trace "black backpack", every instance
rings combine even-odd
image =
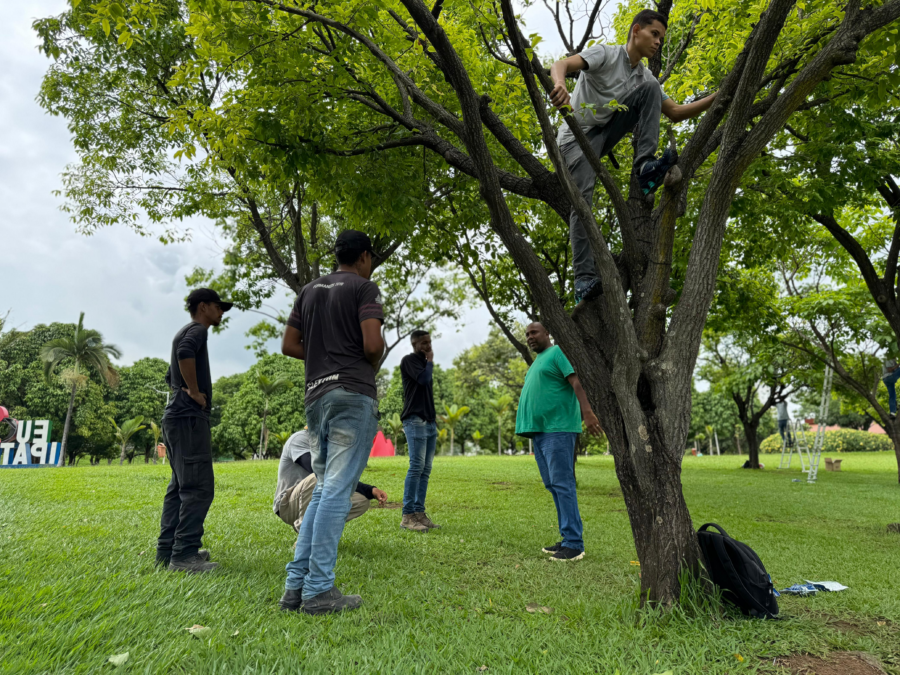
[[[775,618],[779,611],[772,582],[757,554],[747,545],[732,538],[718,524],[706,523],[698,531],[698,539],[708,573],[711,579],[723,592],[724,599],[738,607],[744,614],[759,618]],[[719,532],[707,531],[713,527]]]

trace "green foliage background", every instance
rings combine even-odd
[[[889,437],[883,434],[877,434],[850,429],[842,429],[831,431],[826,431],[822,453],[861,452],[893,452],[893,445]],[[766,438],[761,444],[761,451],[765,453],[780,453],[782,448],[782,441],[779,434],[775,434]],[[814,433],[806,432],[807,443],[811,446],[814,440]]]

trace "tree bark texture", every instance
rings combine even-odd
[[[900,483],[900,425],[895,421],[889,421],[885,428],[893,444],[898,466],[898,483]]]
[[[66,466],[67,442],[70,429],[74,406],[74,402],[77,388],[77,384],[73,383],[70,396],[64,428],[60,457],[58,466]]]
[[[744,435],[747,442],[750,468],[755,469],[759,469],[759,455],[760,445],[758,435],[758,421],[744,423],[742,420],[742,426],[744,431]]]

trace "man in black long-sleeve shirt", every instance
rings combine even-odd
[[[208,328],[221,324],[222,314],[232,308],[232,303],[221,300],[215,290],[197,289],[188,294],[187,305],[192,321],[180,330],[173,340],[166,381],[172,392],[162,420],[163,437],[172,470],[172,476],[164,500],[156,560],[157,564],[167,565],[169,570],[195,573],[212,571],[218,564],[209,562],[209,552],[200,549],[205,519],[214,497],[214,480],[209,419],[212,394],[212,385],[207,346]]]
[[[273,510],[283,521],[294,528],[298,532],[317,483],[317,479],[312,467],[308,429],[303,429],[290,437],[285,443],[280,461]],[[383,506],[387,500],[387,494],[378,488],[358,481],[355,491],[351,497],[351,507],[346,519],[347,523],[368,511],[370,500],[377,499]]]
[[[404,394],[404,408],[401,416],[408,445],[410,465],[405,482],[401,527],[418,532],[425,532],[429,529],[440,527],[429,519],[425,512],[425,501],[437,439],[433,393],[433,354],[430,334],[420,329],[411,333],[413,352],[402,359],[400,365]]]

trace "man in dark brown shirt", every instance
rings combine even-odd
[[[299,531],[294,560],[287,565],[288,575],[280,605],[283,610],[317,614],[331,613],[359,607],[362,599],[357,595],[344,596],[334,585],[338,545],[351,504],[351,498],[366,464],[378,426],[375,374],[385,347],[381,331],[383,316],[379,288],[369,280],[372,270],[372,248],[369,236],[354,230],[344,230],[336,239],[335,252],[339,266],[338,272],[317,279],[301,289],[287,323],[282,346],[283,354],[305,361],[306,409],[312,467],[318,481]]]

